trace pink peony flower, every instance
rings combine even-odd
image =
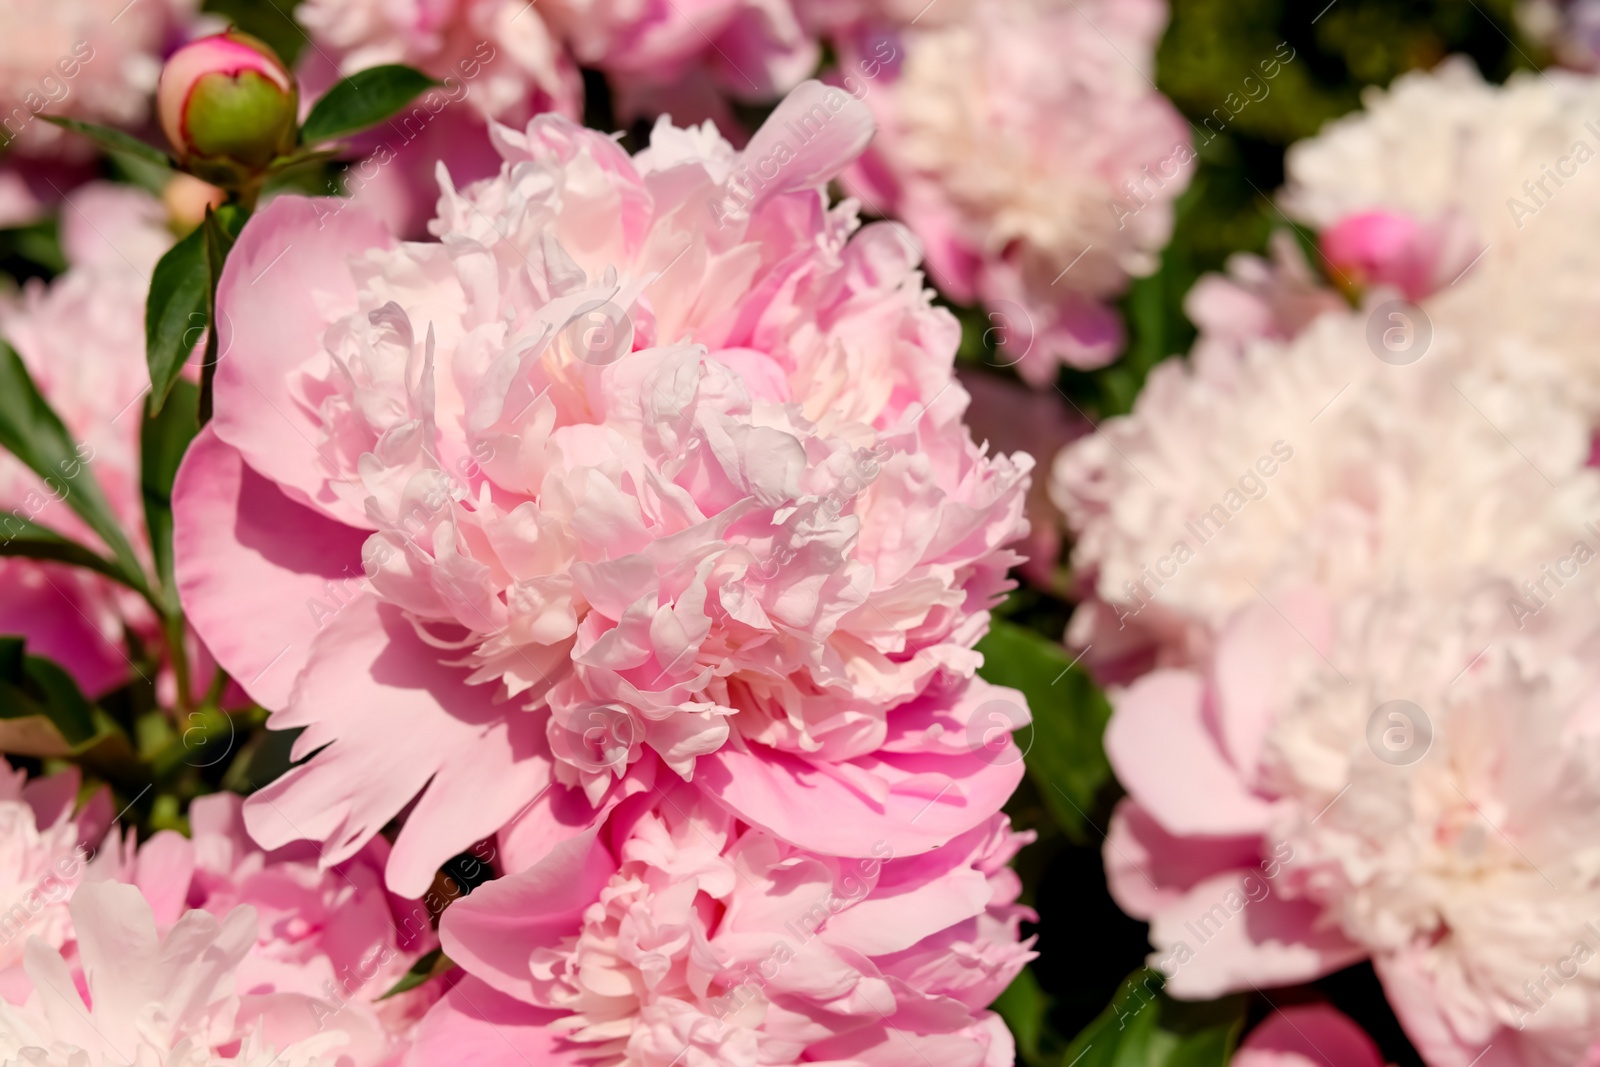
[[[682,778],[746,821],[801,846],[857,857],[885,839],[903,856],[931,849],[984,822],[1015,786],[1021,766],[967,738],[967,723],[987,700],[1021,698],[974,680],[976,642],[1014,562],[1030,460],[986,455],[960,421],[967,397],[951,376],[958,327],[931,304],[905,243],[886,224],[858,230],[853,203],[829,209],[819,190],[867,141],[871,120],[846,94],[810,83],[787,100],[740,155],[710,129],[658,124],[650,149],[631,159],[608,137],[550,116],[496,135],[506,162],[498,178],[459,191],[445,183],[434,243],[397,244],[356,208],[283,197],[254,217],[231,255],[218,298],[235,340],[217,375],[217,415],[187,455],[176,491],[178,581],[191,621],[224,666],[286,727],[303,727],[293,769],[245,803],[250,832],[269,849],[301,837],[326,843],[325,863],[339,864],[405,810],[387,874],[396,892],[418,896],[444,859],[499,830],[508,870],[521,869],[631,794]],[[794,130],[818,109],[828,118],[802,139]]]
[[[619,805],[602,831],[571,840],[526,872],[488,883],[446,911],[440,932],[447,951],[471,976],[431,1012],[418,1033],[417,1063],[435,1062],[447,1049],[473,1044],[492,1022],[471,1010],[480,1000],[542,1030],[540,1063],[739,1065],[809,1061],[892,1064],[916,1058],[939,1064],[1010,1064],[1012,1039],[997,1017],[983,1010],[1033,956],[1018,926],[1033,913],[1015,903],[1021,883],[1006,862],[1031,836],[1013,833],[998,814],[933,852],[902,858],[885,841],[867,858],[842,860],[812,854],[749,826],[682,785]],[[517,1062],[510,1043],[483,1063]]]
[[[280,1048],[331,1030],[345,1036],[339,1050],[329,1056],[341,1067],[376,1067],[397,1062],[408,1046],[407,1035],[436,996],[431,986],[382,1000],[420,955],[436,946],[429,910],[421,901],[391,898],[381,883],[387,844],[377,837],[351,859],[329,870],[318,865],[316,850],[304,845],[264,854],[246,835],[238,795],[222,793],[197,797],[189,811],[193,839],[162,830],[136,849],[132,833],[96,861],[96,876],[134,884],[151,907],[157,926],[165,929],[196,907],[223,919],[244,904],[255,910],[260,922],[255,943],[239,963],[235,984],[241,1021],[260,1024],[265,1038]]]
[[[76,887],[83,879],[95,845],[110,821],[109,797],[102,790],[81,813],[73,814],[80,780],[76,770],[29,781],[23,773],[0,764],[0,941],[0,1000],[21,1004],[29,988],[22,966],[25,948],[33,939],[58,949],[72,938],[67,903]]]
[[[926,250],[933,278],[947,295],[960,302],[979,302],[1006,321],[1006,358],[1035,386],[1052,382],[1059,364],[1094,367],[1113,360],[1122,345],[1121,323],[1106,302],[1123,292],[1130,277],[1152,273],[1172,227],[1172,202],[1187,184],[1194,154],[1183,119],[1149,82],[1154,49],[1165,21],[1165,6],[1156,0],[1057,5],[974,0],[962,18],[911,25],[889,34],[867,22],[841,42],[843,84],[872,107],[881,131],[871,151],[848,175],[847,187],[873,211],[905,219]]]
[[[402,63],[414,66],[444,82],[441,94],[453,101],[466,98],[478,116],[521,124],[536,114],[552,110],[575,117],[581,109],[581,80],[576,66],[545,20],[542,8],[510,0],[420,0],[399,4],[370,0],[309,0],[295,11],[317,46],[304,73],[313,98],[340,76],[383,64]]]
[[[150,270],[172,241],[159,201],[131,187],[96,183],[76,190],[65,204],[61,238],[72,268],[49,284],[31,282],[18,294],[0,301],[0,334],[13,346],[77,443],[82,465],[47,483],[9,454],[0,454],[0,536],[14,536],[6,520],[31,520],[92,546],[99,540],[67,505],[73,478],[92,470],[135,545],[145,540],[138,455],[142,397],[150,387],[144,352],[144,305]],[[80,569],[16,558],[0,558],[0,632],[26,635],[29,651],[61,662],[91,696],[116,686],[129,677],[132,667],[122,651],[124,621],[143,628],[152,622],[148,607],[127,589]]]
[[[1369,956],[1411,1040],[1433,1067],[1464,1067],[1480,1057],[1502,1064],[1572,1063],[1600,1036],[1600,984],[1584,965],[1600,948],[1593,915],[1600,888],[1591,863],[1600,850],[1593,660],[1596,633],[1586,605],[1571,599],[1528,604],[1510,583],[1470,580],[1454,595],[1424,594],[1409,585],[1335,605],[1310,588],[1241,610],[1218,637],[1213,655],[1193,670],[1155,670],[1115,696],[1105,749],[1129,795],[1114,816],[1105,855],[1112,893],[1127,912],[1151,920],[1152,964],[1165,972],[1169,991],[1188,998],[1307,981]]]
[[[233,975],[255,938],[256,915],[250,906],[237,908],[221,919],[201,910],[186,912],[162,937],[149,906],[134,886],[98,881],[80,887],[69,907],[77,938],[79,968],[41,940],[29,942],[25,967],[34,991],[23,1007],[0,1003],[0,1059],[49,1067],[110,1067],[135,1063],[152,1067],[223,1067],[234,1064],[256,1067],[337,1067],[336,1054],[344,1035],[332,1031],[277,1051],[262,1040],[260,1027],[241,1023]]]
[[[1571,404],[1562,362],[1524,345],[1513,332],[1471,332],[1437,314],[1407,363],[1380,358],[1372,334],[1388,321],[1373,314],[1325,312],[1288,342],[1263,339],[1212,358],[1167,361],[1153,370],[1130,416],[1105,421],[1097,433],[1070,444],[1055,460],[1051,492],[1075,533],[1073,564],[1093,594],[1075,614],[1067,637],[1108,680],[1127,681],[1155,665],[1188,666],[1204,655],[1211,638],[1240,608],[1299,585],[1316,583],[1336,601],[1368,595],[1402,573],[1424,589],[1453,584],[1463,570],[1481,569],[1518,582],[1569,551],[1574,535],[1600,506],[1600,474],[1585,465],[1592,445],[1587,421]]]
[[[1278,1008],[1249,1033],[1230,1062],[1235,1067],[1322,1067],[1330,1063],[1342,1067],[1383,1067],[1384,1061],[1372,1040],[1356,1023],[1332,1007],[1320,1003]]]
[[[1226,273],[1209,273],[1199,278],[1184,299],[1184,311],[1200,333],[1189,358],[1198,366],[1210,363],[1234,364],[1243,359],[1244,348],[1261,339],[1291,340],[1323,312],[1348,310],[1348,303],[1313,270],[1293,235],[1282,229],[1271,235],[1268,258],[1238,252],[1228,258]]]
[[[87,154],[87,143],[37,118],[42,112],[122,127],[135,127],[147,119],[164,52],[198,8],[197,0],[150,0],[130,6],[123,0],[16,0],[6,6],[8,32],[0,42],[0,146],[30,155]]]

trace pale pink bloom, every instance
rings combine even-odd
[[[1433,1067],[1465,1067],[1487,1053],[1486,1063],[1526,1065],[1572,1064],[1600,1035],[1600,982],[1585,964],[1600,948],[1593,910],[1600,901],[1600,778],[1593,662],[1596,633],[1579,592],[1532,607],[1510,583],[1469,579],[1455,596],[1426,595],[1407,585],[1334,605],[1316,590],[1285,591],[1239,612],[1218,637],[1213,654],[1193,670],[1155,670],[1116,694],[1105,749],[1129,795],[1112,820],[1106,855],[1110,888],[1124,910],[1151,921],[1152,963],[1167,974],[1167,990],[1183,998],[1302,983],[1369,956],[1410,1039]]]
[[[73,811],[80,780],[76,770],[29,781],[24,773],[0,764],[0,999],[21,1004],[29,987],[21,966],[26,945],[35,938],[56,949],[68,943],[72,936],[67,904],[76,886],[84,879],[88,861],[110,818],[109,797],[102,791],[80,814]]]
[[[495,174],[501,161],[489,142],[488,120],[521,126],[538,113],[556,112],[577,120],[582,110],[582,84],[577,65],[544,20],[544,5],[513,0],[310,0],[295,10],[316,44],[299,62],[303,109],[345,75],[381,64],[404,63],[423,70],[443,83],[423,93],[393,118],[350,140],[362,159],[344,175],[345,191],[380,217],[396,233],[407,239],[424,237],[438,197],[436,162],[448,159],[453,178],[463,185]]]
[[[1263,339],[1207,359],[1168,361],[1153,369],[1131,415],[1112,419],[1063,450],[1053,466],[1052,495],[1076,535],[1072,562],[1093,595],[1075,614],[1068,636],[1073,647],[1096,646],[1088,660],[1120,681],[1159,663],[1185,666],[1236,611],[1277,589],[1315,582],[1338,601],[1368,593],[1402,573],[1424,588],[1451,582],[1462,569],[1480,568],[1519,581],[1568,551],[1572,536],[1600,507],[1600,473],[1586,466],[1591,447],[1589,423],[1572,403],[1562,360],[1524,345],[1515,334],[1471,331],[1440,315],[1430,317],[1431,337],[1414,363],[1380,360],[1373,332],[1394,327],[1373,307],[1366,312],[1324,312],[1288,342]]]
[[[1199,278],[1184,299],[1184,312],[1200,332],[1189,358],[1197,364],[1238,361],[1247,346],[1260,339],[1291,340],[1322,312],[1348,309],[1347,301],[1314,270],[1292,234],[1282,229],[1271,235],[1267,258],[1239,252],[1228,257],[1225,273],[1208,273]]]
[[[820,51],[817,41],[802,28],[790,0],[742,0],[733,4],[712,0],[653,0],[643,3],[608,0],[555,0],[544,11],[556,33],[565,41],[579,63],[604,71],[625,88],[634,82],[664,87],[705,80],[718,92],[752,102],[769,101],[793,89],[817,67]],[[671,113],[659,106],[653,114]]]
[[[144,351],[144,308],[150,270],[172,240],[160,202],[133,187],[95,183],[76,190],[63,207],[62,242],[73,267],[50,283],[31,281],[20,293],[0,301],[0,334],[13,346],[77,444],[78,462],[46,482],[9,454],[0,455],[0,536],[10,536],[7,520],[28,519],[92,546],[100,542],[67,504],[77,478],[92,470],[133,544],[143,545],[144,528],[138,457],[142,397],[150,386]],[[9,557],[0,563],[0,631],[26,635],[30,651],[59,661],[91,695],[111,688],[129,676],[131,666],[121,651],[124,617],[141,626],[150,620],[147,607],[128,590],[81,569]]]
[[[1352,1019],[1326,1004],[1307,1004],[1277,1008],[1247,1035],[1230,1062],[1233,1067],[1340,1067],[1383,1067],[1384,1060],[1372,1040]]]
[[[256,913],[246,905],[220,919],[200,909],[185,913],[164,935],[159,932],[152,911],[136,887],[112,882],[92,882],[78,888],[69,907],[78,945],[75,964],[40,939],[28,942],[25,966],[33,993],[22,1007],[0,1003],[0,1060],[49,1067],[222,1067],[233,1064],[255,1067],[338,1067],[336,1055],[345,1035],[331,1031],[276,1051],[263,1040],[260,1026],[241,1021],[234,974],[255,939]]]
[[[42,112],[122,127],[137,127],[149,117],[151,101],[166,50],[181,37],[184,23],[195,16],[197,0],[148,0],[129,6],[125,0],[11,0],[6,9],[7,32],[0,41],[0,145],[30,155],[69,153],[80,156],[89,153],[89,144],[37,118]]]
[[[1433,289],[1421,307],[1432,318],[1449,317],[1465,334],[1499,335],[1502,349],[1518,346],[1540,359],[1554,356],[1563,362],[1565,402],[1600,424],[1600,367],[1590,356],[1591,339],[1600,329],[1600,246],[1588,238],[1600,223],[1600,167],[1596,166],[1595,116],[1600,113],[1600,80],[1566,71],[1523,72],[1500,84],[1487,83],[1464,57],[1453,57],[1432,69],[1401,75],[1387,90],[1367,89],[1362,110],[1327,124],[1317,136],[1293,145],[1286,158],[1286,186],[1280,198],[1288,215],[1320,231],[1330,231],[1355,216],[1376,213],[1411,220],[1419,227],[1420,253],[1400,253],[1432,268],[1405,270]],[[1525,353],[1502,352],[1501,359],[1521,360]]]
[[[419,1029],[416,1063],[434,1062],[453,1046],[478,1042],[490,1023],[471,1009],[483,1000],[515,1019],[542,1024],[540,1063],[709,1067],[817,1061],[889,1066],[911,1059],[939,1066],[1011,1064],[1012,1039],[997,1017],[983,1010],[1034,955],[1018,928],[1033,912],[1015,903],[1022,884],[1006,863],[1032,836],[1013,833],[1004,816],[993,816],[934,852],[902,858],[884,841],[864,858],[838,859],[811,853],[750,827],[681,784],[663,794],[624,801],[601,830],[569,841],[528,871],[486,884],[445,912],[440,931],[446,950],[471,976],[437,1006]],[[516,1063],[519,1054],[509,1043],[482,1063]]]
[[[342,1067],[376,1067],[397,1062],[407,1047],[406,1036],[435,997],[433,986],[380,1001],[421,954],[436,946],[427,908],[419,901],[392,898],[383,887],[382,872],[388,849],[382,838],[374,838],[352,859],[328,870],[318,864],[316,851],[306,844],[266,854],[246,835],[238,795],[223,793],[197,797],[189,811],[193,840],[170,831],[160,831],[135,850],[132,834],[97,863],[96,875],[136,885],[151,907],[157,926],[165,929],[196,907],[223,919],[243,904],[253,909],[260,920],[255,941],[238,965],[235,988],[240,998],[239,1019],[252,1025],[259,1020],[264,1037],[279,1048],[327,1031],[343,1034],[346,1039],[330,1057]]]
[[[575,117],[581,109],[581,81],[577,67],[546,21],[543,6],[514,0],[310,0],[295,11],[316,45],[305,72],[312,100],[342,75],[384,64],[402,63],[416,67],[445,83],[431,94],[454,101],[465,98],[479,116],[520,124],[536,114],[552,110]],[[338,65],[336,72],[325,69],[329,60]],[[414,108],[396,117],[402,123]]]
[[[231,254],[218,301],[233,327],[232,355],[217,370],[217,414],[185,459],[176,493],[178,578],[191,621],[225,667],[286,727],[304,726],[296,758],[326,748],[245,803],[251,831],[268,848],[302,837],[326,842],[326,862],[341,863],[402,810],[410,810],[387,867],[391,887],[418,896],[447,857],[504,828],[508,870],[522,867],[656,779],[685,778],[751,822],[801,845],[858,856],[882,838],[907,854],[934,847],[988,818],[1022,771],[967,740],[967,721],[996,692],[973,679],[989,609],[1007,588],[1031,461],[985,454],[961,423],[967,397],[951,375],[958,325],[932,303],[905,243],[886,225],[859,228],[852,203],[829,209],[819,188],[862,148],[871,120],[844,94],[810,82],[779,108],[741,156],[709,128],[657,127],[651,148],[632,160],[608,137],[552,116],[497,135],[506,164],[497,178],[460,191],[446,184],[434,243],[398,244],[353,206],[283,197],[255,216]],[[790,128],[815,107],[828,119],[803,141]]]
[[[1089,368],[1115,359],[1123,341],[1120,321],[1108,302],[1124,291],[1130,278],[1152,273],[1172,227],[1172,202],[1188,183],[1194,156],[1185,122],[1147,80],[1167,13],[1160,0],[1128,0],[1074,4],[976,0],[962,19],[922,22],[888,33],[866,24],[841,42],[842,84],[866,100],[881,128],[870,153],[848,175],[847,187],[873,211],[906,220],[927,253],[932,278],[952,300],[983,305],[1008,319],[1005,356],[1035,386],[1051,382],[1060,363]]]

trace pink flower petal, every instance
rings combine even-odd
[[[701,788],[734,814],[805,849],[846,857],[880,856],[885,845],[897,856],[925,852],[988,820],[1015,788],[1025,770],[1019,753],[1016,761],[990,761],[975,753],[947,756],[896,754],[859,760],[841,767],[818,766],[779,751],[728,746],[698,762],[694,778]]]
[[[1168,832],[1182,836],[1230,836],[1260,832],[1267,827],[1271,806],[1246,788],[1237,770],[1227,761],[1202,717],[1203,682],[1198,675],[1176,670],[1157,670],[1140,678],[1115,699],[1116,710],[1105,732],[1105,749],[1118,778],[1146,811]]]
[[[584,912],[616,869],[615,862],[591,832],[559,844],[538,864],[528,870],[487,883],[446,910],[440,924],[441,945],[448,956],[502,992],[529,1001],[537,1000],[529,956],[538,948],[557,948],[564,939],[577,934]]]
[[[292,373],[322,356],[325,324],[356,309],[357,293],[348,262],[373,247],[387,247],[394,242],[382,226],[363,209],[340,202],[285,196],[275,199],[252,218],[229,255],[217,292],[220,355],[215,380],[215,434],[240,451],[250,466],[328,516],[356,526],[371,528],[360,509],[338,500],[326,487],[326,467],[317,450],[322,425],[298,401],[291,387]]]
[[[1357,1067],[1384,1067],[1384,1060],[1372,1039],[1349,1017],[1327,1005],[1311,1004],[1276,1009],[1247,1036],[1232,1061],[1232,1067]]]
[[[344,603],[330,589],[348,598],[364,580],[360,562],[364,532],[334,521],[288,498],[273,484],[245,465],[239,452],[220,440],[210,425],[194,441],[179,470],[173,493],[175,551],[178,587],[188,618],[219,663],[264,707],[280,708],[287,703],[295,678],[308,660],[316,634]]]
[[[1258,872],[1230,871],[1197,884],[1182,900],[1153,917],[1149,939],[1156,948],[1150,963],[1167,974],[1166,991],[1185,999],[1206,999],[1258,987],[1295,984],[1313,980],[1363,958],[1365,951],[1349,941],[1336,929],[1318,921],[1322,909],[1308,900],[1285,900],[1277,887]]]
[[[406,1067],[436,1067],[441,1064],[466,1067],[576,1067],[585,1060],[570,1049],[547,1026],[561,1014],[527,1005],[498,992],[483,982],[469,977],[457,984],[420,1022]]]
[[[334,865],[350,857],[421,792],[386,867],[389,887],[405,897],[422,897],[440,864],[477,841],[496,832],[549,783],[550,764],[542,733],[543,719],[495,701],[495,687],[466,685],[467,671],[441,663],[439,651],[424,643],[398,610],[362,596],[345,608],[319,635],[286,709],[273,718],[275,728],[308,727],[296,743],[295,758],[318,753],[246,800],[245,818],[252,837],[269,850],[303,838],[324,843],[323,864]]]

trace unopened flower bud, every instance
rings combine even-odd
[[[297,126],[298,93],[292,76],[265,43],[244,33],[233,30],[195,41],[175,52],[162,71],[157,96],[162,127],[182,163],[195,175],[222,186],[236,186],[293,148]]]

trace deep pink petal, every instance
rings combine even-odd
[[[921,854],[986,821],[999,808],[1021,780],[1024,769],[1021,758],[989,760],[979,753],[942,756],[927,754],[894,754],[831,766],[818,766],[782,752],[755,746],[740,748],[731,745],[697,762],[694,781],[710,796],[739,817],[802,848],[833,855],[851,857],[881,856],[885,845],[897,856]]]
[[[530,970],[530,956],[536,948],[554,948],[578,932],[583,911],[594,902],[616,868],[613,860],[592,832],[558,844],[543,861],[528,870],[486,883],[445,911],[440,924],[440,942],[446,954],[466,970],[502,992],[529,1002],[537,998]]]
[[[107,616],[105,595],[94,588],[104,580],[84,572],[75,572],[70,568],[22,559],[0,559],[0,634],[24,636],[28,653],[53,660],[67,670],[85,693],[93,697],[121,685],[131,676],[132,667],[120,650],[122,632]]]
[[[436,1067],[443,1064],[461,1067],[576,1067],[582,1062],[547,1026],[560,1017],[560,1013],[536,1008],[499,993],[481,981],[468,977],[451,989],[419,1023],[406,1067]]]
[[[1382,1055],[1368,1034],[1349,1017],[1328,1005],[1308,1004],[1276,1009],[1246,1037],[1232,1061],[1232,1067],[1348,1067],[1385,1067]]]
[[[285,706],[296,677],[305,664],[317,633],[362,583],[361,549],[366,533],[330,519],[288,498],[272,483],[245,465],[239,452],[220,440],[210,425],[193,442],[179,470],[173,493],[176,574],[181,599],[189,620],[219,663],[263,706],[274,709]]]

